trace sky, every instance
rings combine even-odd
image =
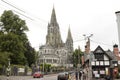
[[[118,44],[118,32],[117,27],[115,11],[120,11],[120,0],[0,0],[0,14],[2,14],[4,10],[12,10],[17,14],[24,20],[25,20],[29,30],[27,33],[28,38],[32,46],[37,50],[39,50],[39,46],[44,45],[46,41],[47,27],[47,26],[50,21],[52,11],[53,7],[54,6],[56,14],[58,24],[59,24],[61,35],[63,42],[65,42],[67,37],[68,29],[70,26],[72,36],[73,38],[74,49],[78,48],[79,45],[82,51],[84,51],[85,41],[86,43],[85,37],[82,35],[90,36],[92,33],[93,35],[94,36],[90,37],[91,43],[91,50],[95,50],[98,45],[99,45],[105,50],[109,50],[107,49],[113,50],[113,46],[115,43]]]

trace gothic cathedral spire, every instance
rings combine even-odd
[[[73,41],[70,28],[69,26],[68,32],[67,41],[69,41],[69,40],[73,42]]]
[[[46,44],[49,45],[53,46],[54,47],[58,47],[63,45],[63,42],[62,41],[60,32],[58,23],[57,22],[55,11],[54,6],[52,12],[51,16],[50,25],[48,22],[48,29],[46,39]]]
[[[58,26],[58,25],[55,12],[54,6],[52,12],[51,17],[50,24],[53,25]]]
[[[73,39],[71,33],[70,26],[68,30],[68,35],[66,41],[66,46],[71,54],[73,51]]]

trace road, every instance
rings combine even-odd
[[[31,76],[10,76],[8,77],[4,76],[0,76],[0,80],[57,80],[57,74],[54,74],[50,75],[46,75],[42,78],[34,78]]]
[[[57,80],[57,78],[58,74],[52,74],[50,75],[46,75],[42,78],[34,78],[31,76],[10,76],[8,77],[4,76],[0,76],[0,80]],[[71,80],[74,80],[74,74],[71,75]]]

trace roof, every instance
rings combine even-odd
[[[113,55],[113,51],[112,53],[109,49],[108,51],[105,51],[108,56],[113,60],[116,60],[116,58],[114,54]]]
[[[44,58],[42,57],[49,58],[59,58],[59,56],[54,54],[43,54],[39,56],[41,57],[39,58]]]
[[[48,45],[44,45],[40,46],[40,49],[54,49],[52,46]]]
[[[105,51],[99,46],[93,51],[92,51],[89,53],[88,54],[84,53],[84,57],[85,61],[90,60],[88,59],[94,60],[94,53],[98,52],[102,52],[112,60],[117,60],[115,56],[112,51],[109,50]]]

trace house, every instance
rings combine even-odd
[[[116,70],[116,73],[118,73],[118,62],[116,56],[116,54],[118,58],[118,53],[114,53],[116,52],[120,52],[115,50],[119,50],[115,48],[118,46],[114,45],[113,48],[113,52],[109,50],[105,51],[101,46],[98,46],[94,51],[90,51],[90,42],[89,38],[88,41],[86,43],[85,50],[84,54],[82,58],[82,68],[84,72],[84,73],[88,75],[87,77],[92,77],[90,78],[95,77],[105,77],[107,75],[111,75],[109,76],[113,75],[114,78],[116,75],[117,74],[114,74]]]

